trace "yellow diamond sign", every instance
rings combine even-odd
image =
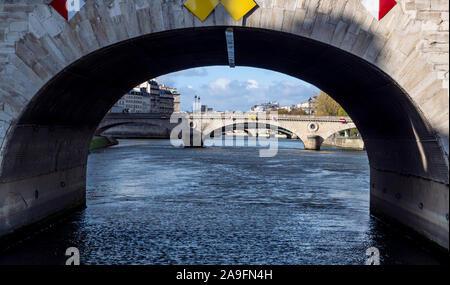
[[[212,12],[216,8],[219,3],[219,0],[187,0],[184,4],[187,9],[188,9],[196,16],[203,22]],[[221,3],[236,21],[240,20],[244,16],[254,8],[257,4],[252,0],[222,0]]]
[[[196,16],[203,22],[216,7],[219,3],[219,0],[187,0],[184,4],[186,8],[187,8]]]
[[[222,0],[221,2],[222,4],[236,21],[240,20],[240,19],[252,10],[256,5],[256,3],[252,0]]]

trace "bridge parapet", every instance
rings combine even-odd
[[[275,113],[271,114],[261,113],[246,113],[242,114],[230,113],[219,113],[221,114],[213,113],[203,113],[199,114],[189,114],[189,119],[207,119],[216,120],[214,119],[228,120],[232,119],[237,120],[267,120],[290,121],[297,121],[320,122],[342,122],[342,118],[348,123],[353,123],[353,121],[350,117],[342,116],[325,116],[303,115],[279,115]]]
[[[241,120],[274,120],[274,118],[279,121],[283,120],[286,121],[297,121],[320,122],[341,122],[343,118],[346,123],[353,123],[353,121],[350,117],[344,116],[325,116],[303,115],[280,115],[274,114],[270,115],[254,113],[198,113],[198,114],[179,112],[171,114],[163,113],[108,113],[103,120],[114,119],[165,119],[184,117],[191,119],[228,120],[232,119]]]

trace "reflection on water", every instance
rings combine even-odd
[[[278,155],[272,158],[260,158],[258,149],[253,147],[209,147],[202,149],[188,149],[174,148],[166,140],[122,140],[118,146],[98,151],[89,155],[87,190],[87,208],[0,256],[0,264],[64,264],[66,247],[75,246],[80,250],[82,264],[353,264],[364,264],[366,248],[374,246],[380,249],[382,264],[437,263],[437,259],[371,217],[369,213],[369,169],[366,153],[328,149],[318,152],[303,151],[300,141],[280,140]]]

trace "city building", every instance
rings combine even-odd
[[[206,105],[201,105],[201,112],[203,113],[212,112],[213,110],[213,108],[211,108]]]
[[[312,115],[316,112],[317,102],[317,96],[314,96],[310,98],[305,102],[301,103],[296,106],[300,109],[301,109],[307,113],[307,114]]]
[[[290,112],[298,107],[295,106],[297,105],[292,105],[288,106],[284,106],[279,109],[281,109],[285,110],[289,112]]]
[[[147,82],[149,86],[148,87],[150,90],[151,104],[151,108],[150,112],[153,113],[157,113],[159,112],[160,100],[160,90],[159,85],[155,79],[152,79]]]
[[[112,107],[109,112],[112,113],[124,113],[124,108],[119,106],[118,107],[118,103]]]
[[[140,85],[134,88],[126,94],[115,104],[111,110],[111,112],[132,113],[150,113],[150,108],[151,104],[150,99],[150,95],[145,88]]]
[[[201,112],[201,105],[200,96],[195,95],[194,97],[193,108],[193,113]]]
[[[173,104],[174,113],[175,112],[180,112],[181,96],[181,94],[175,89],[172,93],[174,99]]]
[[[113,106],[109,112],[114,113],[166,113],[168,114],[180,111],[180,95],[175,88],[166,87],[164,84],[160,85],[154,78],[137,86],[126,94]]]
[[[271,102],[260,104],[261,105],[256,105],[251,108],[251,111],[258,112],[275,111],[279,109],[280,107],[278,102],[274,102],[270,101]]]
[[[159,107],[158,105],[154,107],[159,108],[159,112],[162,113],[173,113],[174,111],[174,97],[173,95],[174,89],[166,87],[165,85],[160,85]]]

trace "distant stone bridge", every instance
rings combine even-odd
[[[127,114],[117,113],[108,113],[100,123],[96,131],[96,135],[101,135],[112,136],[118,138],[169,138],[171,131],[177,124],[170,124],[170,115],[157,113],[145,114],[135,114],[131,113]]]
[[[97,133],[99,135],[111,129],[116,130],[109,133],[117,136],[134,137],[144,137],[151,132],[152,136],[164,136],[169,137],[171,131],[180,123],[185,122],[192,133],[196,133],[201,135],[201,140],[197,143],[188,136],[183,137],[185,146],[202,146],[203,142],[207,139],[219,136],[229,131],[238,130],[248,131],[258,129],[270,129],[280,133],[286,133],[295,135],[303,141],[306,149],[319,150],[322,143],[325,139],[338,132],[356,127],[350,117],[319,116],[268,115],[262,114],[242,113],[201,113],[197,114],[175,113],[170,121],[169,115],[161,114],[121,114],[109,113],[100,124]]]

